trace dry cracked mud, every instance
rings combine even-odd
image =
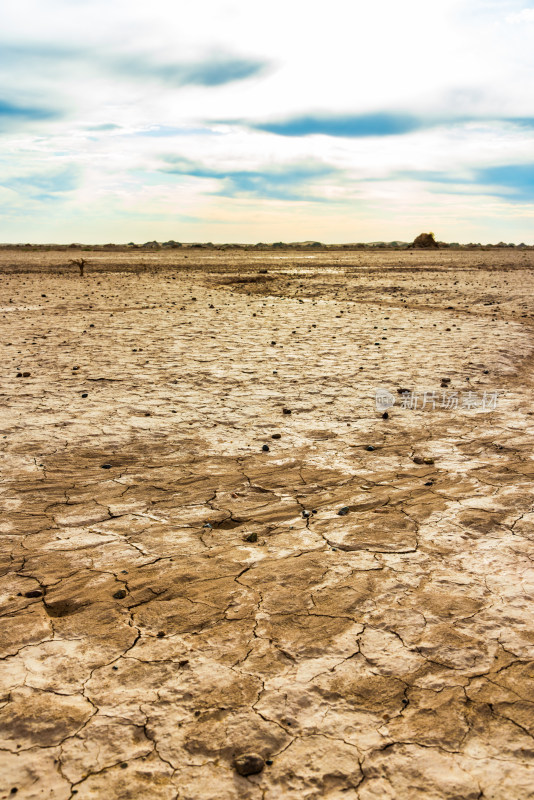
[[[534,796],[533,478],[534,257],[531,252],[332,253],[90,253],[84,279],[67,263],[76,253],[4,251],[1,255],[1,384],[0,798],[238,800],[342,800],[525,800]],[[262,771],[241,776],[234,760],[251,753],[265,760]],[[389,390],[395,400],[387,419],[375,408],[375,389]],[[497,407],[472,404],[499,391]],[[404,388],[420,395],[417,408],[398,392]],[[456,393],[459,407],[443,407],[443,396]]]

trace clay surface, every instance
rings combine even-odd
[[[1,251],[1,455],[0,670],[0,798],[196,800],[461,800],[526,800],[534,797],[533,440],[534,259],[532,252],[251,253],[218,252],[88,253],[84,277],[68,264],[70,253]],[[374,404],[376,390],[388,390],[395,402],[385,419]],[[495,409],[480,406],[495,390],[499,393]],[[416,409],[401,390],[418,393]],[[443,403],[457,392],[458,408]]]

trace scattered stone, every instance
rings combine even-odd
[[[366,448],[367,451],[374,451],[375,449],[375,447],[371,445],[368,445]]]
[[[81,396],[82,398],[86,398],[88,397],[88,393],[82,393]]]
[[[350,509],[349,508],[348,506],[344,506],[337,512],[339,516],[344,516],[348,514]]]
[[[23,595],[27,598],[35,598],[42,597],[44,593],[42,590],[31,590],[27,592]]]
[[[17,378],[22,377],[22,373],[20,372],[19,371],[16,375]]]
[[[273,433],[271,438],[277,440],[281,439],[281,434],[277,433],[274,434]]]
[[[283,414],[288,415],[289,415],[293,412],[290,409],[286,408],[283,409]]]
[[[423,463],[427,465],[432,465],[435,463],[433,459],[429,457],[425,457],[423,460]]]
[[[260,755],[252,753],[248,753],[235,757],[234,762],[235,769],[241,776],[246,776],[261,773],[265,765],[264,759]]]
[[[100,468],[105,469],[111,469],[112,467],[112,465],[110,464],[104,464],[100,466],[102,467]]]
[[[125,590],[119,590],[113,594],[113,598],[116,599],[123,599],[126,597],[127,593]]]
[[[387,419],[389,418],[389,414],[387,411],[382,414],[382,418],[386,420]]]
[[[22,375],[22,377],[26,378],[31,376],[31,373],[29,372],[23,372]]]
[[[308,518],[310,517],[310,512],[305,510],[302,513],[303,518],[307,519]]]
[[[246,534],[242,537],[244,541],[253,543],[257,542],[258,536],[256,532],[251,532],[253,533]]]
[[[262,447],[262,451],[265,452],[269,452],[270,449],[268,445],[264,444]]]
[[[425,463],[423,458],[419,456],[417,456],[413,458],[413,462],[418,465],[422,465]]]

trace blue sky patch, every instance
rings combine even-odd
[[[413,115],[382,112],[352,115],[308,115],[295,117],[280,121],[249,123],[249,127],[283,136],[298,137],[319,134],[337,137],[355,138],[366,137],[379,137],[406,134],[427,126],[423,121]]]

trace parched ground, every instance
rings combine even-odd
[[[413,253],[89,253],[85,278],[65,265],[72,254],[1,251],[1,457],[0,684],[0,798],[102,800],[304,800],[524,800],[534,797],[533,446],[534,254],[529,252]],[[264,759],[262,772],[242,777],[234,760],[250,752]],[[385,420],[375,407],[375,390],[388,390],[396,401]],[[401,389],[417,393],[418,408],[410,408]],[[497,408],[479,405],[498,391]]]

